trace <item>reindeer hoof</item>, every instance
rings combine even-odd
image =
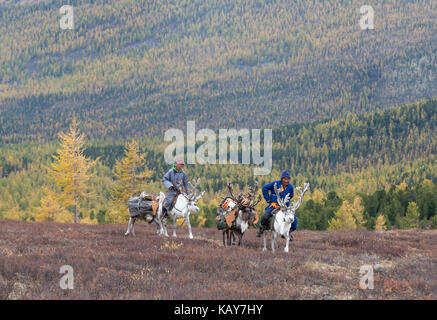
[[[262,249],[263,253],[264,252],[268,250],[265,248]]]
[[[194,238],[193,235],[189,235],[189,238],[192,239]]]

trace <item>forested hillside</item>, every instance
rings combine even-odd
[[[312,192],[308,199],[314,200],[303,205],[302,212],[308,213],[302,221],[304,227],[312,229],[325,229],[344,199],[353,202],[358,195],[363,199],[367,227],[373,228],[377,217],[381,212],[386,216],[388,225],[401,224],[399,217],[405,215],[410,202],[418,202],[421,219],[429,219],[436,214],[437,202],[437,139],[435,133],[437,122],[437,99],[388,109],[375,113],[294,125],[275,129],[273,133],[273,169],[271,174],[266,176],[254,176],[250,165],[187,165],[186,170],[190,178],[201,178],[201,189],[206,191],[203,201],[204,213],[209,220],[203,221],[205,225],[212,225],[217,202],[226,192],[226,182],[231,182],[238,188],[244,188],[257,182],[261,185],[278,178],[282,170],[289,170],[292,176],[292,183],[298,185],[306,181],[310,181]],[[45,143],[29,142],[14,145],[0,144],[0,218],[13,217],[31,221],[40,209],[40,202],[45,193],[44,188],[56,189],[52,181],[48,179],[46,170],[60,144],[53,141]],[[91,159],[98,159],[98,165],[93,169],[88,187],[94,194],[81,205],[82,216],[96,222],[112,222],[108,214],[113,206],[110,201],[111,193],[115,186],[114,171],[117,162],[124,156],[127,141],[94,140],[86,142],[85,155]],[[161,178],[170,167],[164,160],[163,152],[166,146],[160,137],[139,139],[139,151],[145,156],[145,165],[141,172],[147,173],[141,182],[141,188],[149,192],[156,193],[162,190]]]
[[[272,175],[278,176],[282,170],[289,170],[293,177],[300,177],[299,180],[308,179],[314,187],[321,187],[325,189],[341,189],[347,174],[357,177],[361,175],[369,190],[375,190],[387,184],[405,182],[411,184],[419,183],[424,177],[437,181],[436,157],[437,153],[437,100],[434,99],[358,116],[353,115],[335,120],[326,120],[280,127],[273,130],[273,170]],[[204,185],[208,191],[215,192],[226,189],[226,180],[232,179],[242,187],[248,183],[253,184],[255,180],[266,181],[272,178],[260,176],[254,177],[250,166],[232,165],[190,165],[187,169],[198,177],[205,177]],[[142,139],[140,143],[143,150],[147,152],[147,167],[152,170],[152,180],[159,180],[168,168],[164,160],[163,152],[167,143],[162,144],[162,138],[152,140]],[[98,156],[105,165],[112,167],[118,157],[122,156],[125,143],[121,141],[117,142],[106,142],[92,141],[85,153],[95,160]],[[373,172],[365,178],[364,172]],[[377,175],[377,171],[385,172]],[[241,162],[241,147],[239,157]],[[330,179],[324,180],[328,175]]]
[[[0,139],[4,142],[56,139],[57,133],[67,127],[72,115],[76,114],[89,139],[126,139],[161,134],[169,127],[183,127],[186,119],[196,120],[198,127],[224,128],[233,127],[261,128],[282,126],[294,123],[374,111],[386,107],[437,96],[436,48],[437,44],[437,3],[432,0],[391,0],[370,2],[375,11],[375,30],[362,31],[359,26],[361,1],[311,0],[229,1],[225,0],[161,1],[119,0],[80,0],[67,2],[74,6],[75,30],[61,30],[59,26],[60,8],[65,1],[0,1]],[[332,157],[337,158],[334,150],[325,171],[335,167]]]

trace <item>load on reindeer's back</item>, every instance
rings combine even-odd
[[[228,182],[227,187],[229,192],[229,196],[226,196],[221,202],[217,210],[216,222],[218,230],[223,230],[223,242],[224,246],[233,244],[231,238],[235,239],[235,235],[239,237],[238,245],[241,245],[243,236],[248,227],[256,225],[259,219],[259,216],[256,210],[254,209],[261,199],[259,194],[257,201],[256,198],[258,191],[258,186],[256,182],[254,187],[249,187],[249,192],[246,194],[240,192],[236,198],[233,193],[232,185]]]

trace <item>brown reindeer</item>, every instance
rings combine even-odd
[[[235,234],[238,238],[238,245],[241,246],[242,242],[242,238],[249,225],[255,225],[258,221],[258,215],[254,207],[258,204],[261,199],[260,195],[256,201],[255,200],[258,190],[257,182],[254,187],[249,187],[249,192],[246,194],[240,193],[236,198],[233,193],[232,185],[228,182],[227,186],[230,196],[227,196],[221,203],[217,211],[217,216],[216,220],[218,229],[223,231],[223,246],[235,244]],[[226,225],[221,224],[223,214]]]

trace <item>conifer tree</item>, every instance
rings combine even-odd
[[[354,210],[353,205],[352,205],[346,200],[344,200],[341,207],[339,209],[335,214],[334,218],[331,219],[328,223],[329,225],[328,230],[352,229],[356,229],[357,227],[353,214]]]
[[[145,188],[145,179],[151,177],[151,172],[145,168],[145,162],[146,154],[140,152],[138,143],[134,140],[131,141],[127,143],[124,153],[124,157],[121,160],[117,160],[113,170],[113,174],[116,180],[113,188],[111,192],[112,207],[108,213],[108,218],[109,222],[125,222],[130,215],[125,214],[127,199]]]
[[[355,221],[357,228],[359,228],[363,229],[365,225],[366,222],[363,216],[364,207],[363,206],[361,203],[361,198],[357,196],[354,199],[352,206],[353,208],[352,214],[355,220]]]
[[[375,230],[378,231],[385,231],[386,229],[386,219],[384,215],[380,214],[377,218],[375,224]]]
[[[61,141],[61,148],[57,150],[57,155],[52,156],[54,161],[48,168],[49,175],[61,190],[57,198],[63,208],[73,207],[74,217],[74,222],[79,223],[79,209],[80,201],[88,197],[90,194],[87,190],[87,182],[90,178],[89,169],[96,164],[97,160],[92,161],[86,158],[84,154],[84,135],[80,133],[76,119],[74,117],[67,133],[59,132],[59,137]]]
[[[62,207],[56,199],[56,194],[52,191],[51,191],[46,188],[44,191],[46,195],[41,198],[41,206],[37,210],[35,217],[36,222],[48,221],[61,222],[73,222],[72,216],[67,210]]]
[[[125,149],[124,157],[116,162],[113,172],[116,179],[116,184],[111,194],[112,200],[120,204],[126,202],[129,197],[137,193],[145,186],[145,179],[151,177],[151,172],[145,169],[145,160],[146,154],[141,154],[139,148],[138,143],[134,140],[128,143]]]
[[[420,220],[420,213],[417,204],[414,202],[410,202],[408,205],[405,217],[402,219],[401,226],[402,229],[417,228],[419,224]]]

